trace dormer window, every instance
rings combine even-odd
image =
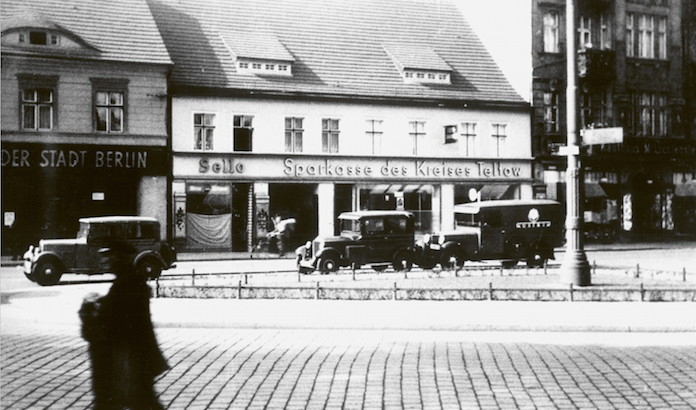
[[[262,76],[292,76],[292,65],[295,59],[273,32],[261,27],[253,27],[246,30],[220,33],[221,38],[235,62],[238,73],[243,74],[250,74]]]
[[[291,75],[291,67],[288,63],[274,62],[253,61],[249,59],[238,59],[236,63],[238,72],[243,73],[263,75],[272,75],[287,76]]]
[[[382,46],[388,55],[389,55],[405,81],[410,83],[433,84],[450,84],[452,68],[436,51],[428,47],[410,44],[390,44]]]

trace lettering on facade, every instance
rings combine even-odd
[[[369,165],[335,165],[328,158],[319,164],[302,164],[288,157],[284,162],[284,175],[295,177],[312,176],[358,176],[407,177],[428,177],[449,178],[472,177],[495,178],[510,178],[522,176],[522,167],[506,166],[499,162],[491,162],[479,161],[474,164],[477,166],[450,165],[444,162],[439,163],[430,161],[416,160],[412,166],[404,165],[403,162],[395,163],[388,161],[383,166]]]
[[[211,161],[207,159],[201,159],[199,162],[199,173],[207,173],[211,171],[217,174],[229,174],[244,173],[245,168],[243,163],[237,162],[233,159],[222,159],[219,161]]]
[[[36,152],[25,149],[2,149],[2,167],[23,167],[28,168],[32,167],[49,168],[107,168],[146,169],[148,153],[139,151],[101,150],[94,151],[80,150],[67,150],[47,149]]]

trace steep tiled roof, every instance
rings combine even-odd
[[[175,65],[171,80],[172,90],[189,90],[197,87],[233,91],[395,100],[438,100],[475,101],[497,103],[524,103],[523,99],[515,92],[455,5],[442,0],[161,0],[147,0]],[[230,37],[237,33],[257,33],[261,30],[272,33],[279,43],[270,42],[274,50],[282,52],[280,45],[293,57],[292,76],[261,76],[236,72]],[[422,84],[405,82],[388,50],[401,53],[404,60],[410,60],[409,48],[412,55],[440,57],[438,61],[424,62],[421,66],[452,71],[451,84]]]
[[[171,64],[172,62],[145,0],[2,0],[2,30],[25,28],[44,28],[66,32],[97,51],[79,57],[100,60],[160,64]],[[3,52],[19,52],[29,54],[50,54],[54,50],[48,49],[36,53],[27,48],[10,47],[3,48]]]

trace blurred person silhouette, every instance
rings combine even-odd
[[[113,273],[116,277],[108,293],[104,296],[93,293],[86,296],[79,311],[82,324],[82,337],[89,342],[89,348],[92,365],[92,380],[95,399],[95,410],[114,410],[118,409],[147,410],[163,409],[157,398],[154,388],[154,378],[169,368],[158,346],[151,319],[149,301],[151,292],[144,275],[137,273],[133,263],[136,249],[125,242],[112,241],[99,251],[101,255],[101,264],[103,271]]]
[[[278,213],[273,218],[274,230],[268,233],[269,242],[275,241],[279,257],[285,255],[291,236],[295,229],[296,219],[292,218],[283,219]]]

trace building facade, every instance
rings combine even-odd
[[[19,255],[42,238],[76,237],[79,217],[106,215],[143,215],[156,217],[163,227],[162,234],[166,239],[168,225],[166,200],[168,188],[167,78],[172,63],[146,3],[139,0],[123,0],[94,8],[92,2],[79,0],[34,2],[2,0],[2,236],[3,254]]]
[[[584,170],[584,204],[586,229],[609,229],[628,239],[643,234],[695,234],[696,228],[696,141],[691,130],[693,126],[693,104],[688,106],[690,92],[687,83],[693,67],[685,58],[683,29],[688,18],[682,7],[690,2],[679,0],[578,0],[576,41],[578,51],[579,125],[583,136],[582,163]],[[566,157],[559,155],[559,148],[565,145],[566,55],[565,0],[534,0],[532,4],[533,94],[532,139],[535,158],[535,195],[564,200]]]
[[[200,3],[190,0],[148,0],[175,66],[170,81],[172,116],[172,234],[180,251],[249,252],[263,248],[272,216],[297,219],[292,245],[336,232],[335,219],[341,211],[368,209],[401,209],[415,213],[419,232],[453,227],[453,205],[477,198],[530,198],[532,194],[532,165],[529,134],[529,106],[511,87],[454,5],[442,1],[362,0],[357,2],[292,0],[283,2],[223,0]]]

